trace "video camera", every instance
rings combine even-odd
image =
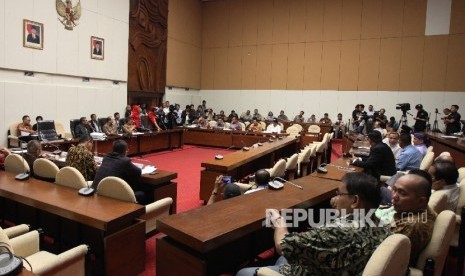
[[[399,110],[400,110],[405,113],[406,112],[410,110],[411,110],[410,105],[409,103],[399,103],[401,104],[396,104],[396,109]]]

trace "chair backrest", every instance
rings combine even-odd
[[[55,121],[55,123],[54,121],[55,125],[56,133],[60,135],[61,135],[62,138],[65,138],[66,134],[66,132],[62,123],[60,122]]]
[[[270,177],[281,177],[285,176],[286,166],[286,161],[283,159],[279,159],[281,160],[278,160],[271,170],[270,173]]]
[[[301,132],[303,128],[302,125],[296,123],[291,126],[296,127],[294,128],[298,129],[299,132]]]
[[[34,175],[37,177],[47,179],[53,181],[55,181],[56,176],[59,171],[59,169],[57,165],[51,161],[47,159],[43,158],[39,158],[34,161],[33,165]]]
[[[137,203],[135,195],[132,189],[123,179],[116,177],[111,176],[103,179],[99,182],[97,189],[97,194],[128,202]]]
[[[297,165],[298,158],[298,154],[297,153],[293,154],[290,158],[289,157],[286,163],[286,170],[291,170],[296,169]]]
[[[230,123],[229,122],[225,122],[224,127],[225,129],[229,129],[230,127]]]
[[[420,170],[424,170],[427,171],[432,164],[434,160],[434,152],[427,152],[425,156],[424,156],[420,165]]]
[[[262,131],[266,129],[266,123],[262,121],[259,122],[261,126],[261,129]]]
[[[432,210],[439,214],[440,213],[446,209],[448,198],[448,196],[440,191],[435,191],[437,192],[432,193],[429,200],[428,205]]]
[[[9,125],[9,135],[16,136],[17,136],[17,132],[18,126],[21,122],[14,122]]]
[[[457,182],[461,183],[460,182],[464,179],[465,179],[465,167],[462,167],[458,169],[459,175]]]
[[[20,173],[29,172],[30,168],[28,164],[25,159],[21,156],[17,154],[9,154],[5,159],[4,163],[5,169],[5,171],[15,173]]]
[[[400,234],[393,234],[385,239],[376,249],[371,256],[361,276],[374,276],[397,275],[401,276],[405,275],[408,269],[411,247],[410,241],[407,236]]]
[[[87,183],[83,176],[76,168],[67,166],[69,167],[64,167],[60,169],[56,175],[55,183],[63,186],[75,189],[79,189],[87,187]]]
[[[427,149],[427,152],[433,152],[434,147],[433,146],[429,146]]]
[[[70,120],[70,130],[72,134],[73,138],[76,138],[75,134],[75,130],[76,126],[80,123],[80,120],[78,119],[74,119]]]
[[[464,206],[465,208],[465,179],[462,179],[459,186],[460,192],[457,204],[456,213],[459,216],[461,216],[462,210]]]
[[[291,126],[286,129],[286,134],[287,132],[290,136],[291,137],[296,137],[300,135],[299,132],[300,132],[298,128],[297,128],[293,126],[295,125]]]
[[[302,162],[309,162],[312,152],[313,148],[309,147],[311,148],[305,148],[298,156],[298,163],[300,164]]]
[[[449,246],[454,232],[455,223],[456,219],[455,215],[452,211],[446,210],[438,215],[435,221],[431,240],[426,247],[420,254],[417,263],[415,267],[421,270],[425,267],[426,260],[430,258],[434,260],[435,266],[435,271],[434,275],[438,276],[442,274],[444,263],[449,250]]]
[[[243,122],[239,122],[241,126],[242,131],[245,131],[246,126]]]
[[[217,122],[213,120],[211,121],[208,122],[208,123],[211,128],[215,128],[217,126]]]
[[[316,125],[310,125],[308,128],[308,133],[312,133],[319,134],[321,130],[320,126]]]

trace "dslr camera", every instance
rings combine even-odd
[[[401,104],[396,104],[396,108],[397,110],[401,110],[402,112],[406,112],[410,110],[411,110],[410,105],[409,103],[399,103]]]

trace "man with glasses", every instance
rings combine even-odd
[[[376,248],[391,232],[385,227],[379,225],[379,221],[374,215],[374,211],[379,205],[381,199],[379,186],[375,178],[363,173],[349,173],[342,180],[337,191],[337,195],[332,200],[332,205],[339,213],[339,217],[331,221],[325,221],[325,224],[301,233],[289,233],[284,219],[277,210],[268,210],[271,221],[275,227],[274,239],[277,252],[282,255],[275,264],[269,268],[285,275],[361,275],[369,259]],[[257,268],[246,268],[238,271],[237,276],[253,276]],[[373,215],[369,217],[372,223],[362,220],[363,216],[356,216],[363,213]]]
[[[84,135],[90,135],[90,134],[92,131],[92,129],[86,117],[82,117],[80,118],[80,122],[75,128],[75,137],[78,138],[79,138]]]

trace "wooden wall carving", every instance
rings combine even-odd
[[[145,95],[150,96],[163,96],[166,84],[167,35],[168,31],[167,27],[168,5],[168,0],[130,0],[130,6],[128,59],[128,97]]]

